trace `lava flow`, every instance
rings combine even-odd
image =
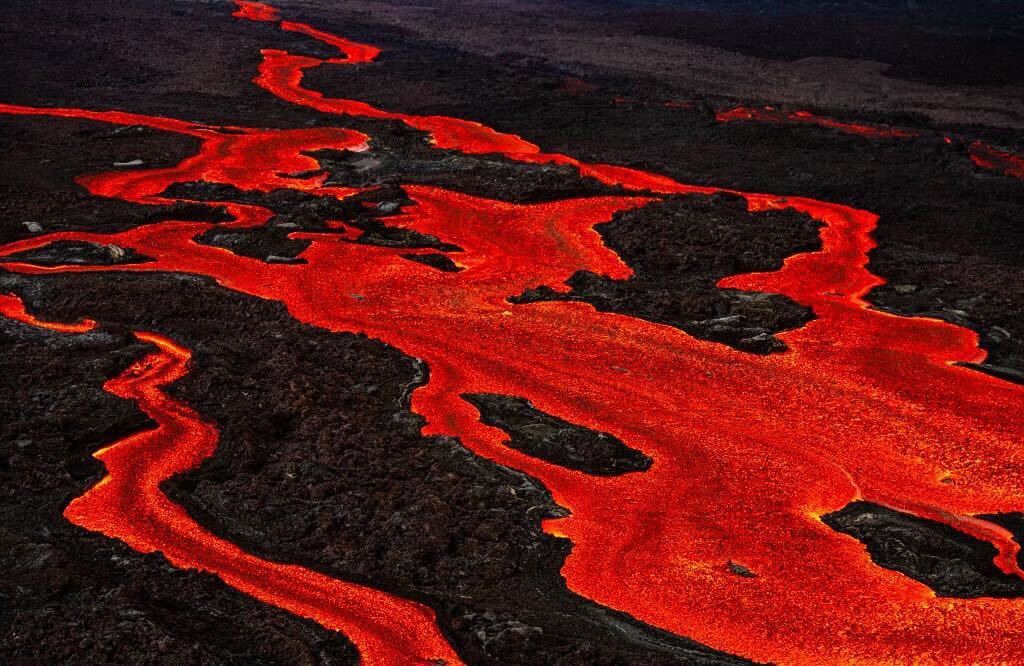
[[[906,130],[860,123],[845,122],[824,116],[819,116],[806,111],[785,112],[771,107],[758,108],[741,106],[730,110],[717,113],[715,118],[720,122],[753,121],[786,124],[810,124],[870,138],[914,138],[917,133]]]
[[[625,279],[631,272],[592,227],[664,194],[731,192],[687,185],[637,169],[585,163],[467,120],[384,111],[364,102],[330,98],[302,87],[303,71],[326,64],[372,66],[377,50],[297,24],[279,26],[336,46],[345,58],[320,59],[267,49],[255,83],[285,100],[330,113],[397,120],[429,134],[435,146],[470,153],[500,153],[516,162],[572,164],[583,175],[638,192],[633,196],[578,198],[525,206],[424,186],[404,187],[414,204],[387,222],[458,245],[460,272],[445,272],[401,258],[397,249],[353,243],[348,232],[291,234],[310,241],[303,264],[272,264],[192,241],[212,224],[171,220],[113,234],[66,232],[43,235],[0,247],[0,257],[66,240],[116,243],[152,258],[152,262],[114,266],[1,264],[17,272],[167,271],[207,275],[231,290],[283,302],[296,319],[331,330],[365,333],[428,363],[431,378],[413,394],[412,409],[426,419],[425,433],[456,436],[475,453],[538,478],[572,515],[545,523],[545,530],[573,540],[563,573],[571,590],[656,626],[731,653],[774,663],[1024,663],[1024,599],[941,598],[921,583],[873,564],[862,543],[827,527],[819,518],[859,498],[942,522],[996,545],[1000,569],[1020,576],[1016,544],[1006,530],[975,516],[1024,509],[1024,388],[955,364],[984,360],[974,332],[933,319],[900,317],[870,309],[863,296],[883,281],[865,268],[877,217],[869,212],[805,198],[741,193],[752,212],[792,208],[822,222],[821,249],[791,256],[779,271],[728,277],[722,287],[783,294],[815,311],[816,320],[781,335],[790,351],[759,357],[636,318],[604,313],[578,301],[511,305],[506,298],[542,284],[558,288],[578,269]],[[269,565],[206,533],[157,491],[157,482],[211,453],[216,431],[156,389],[183,373],[187,352],[152,336],[162,351],[107,387],[135,399],[161,426],[100,452],[111,476],[69,507],[69,516],[146,551],[161,549],[178,565],[204,567],[249,594],[346,632],[368,661],[408,663],[410,654],[442,654],[428,611],[377,592],[283,565]],[[342,198],[352,191],[323,187],[323,180],[279,178],[279,171],[304,169],[304,152],[322,146],[361,150],[366,138],[337,128],[219,133],[216,128],[134,116],[132,121],[200,138],[200,154],[175,168],[99,174],[79,181],[93,193],[149,203],[163,202],[162,187],[194,178],[260,190],[293,187]],[[554,465],[505,447],[506,433],[480,423],[478,410],[460,396],[473,392],[520,396],[557,418],[613,435],[654,460],[648,471],[602,478]],[[1,112],[80,117],[121,124],[116,114],[7,106]],[[244,1],[238,17],[279,22],[277,11]],[[380,652],[403,623],[410,623],[398,655]],[[231,209],[237,223],[259,224],[267,211]],[[754,577],[732,575],[730,561],[753,571]]]
[[[724,123],[740,121],[751,121],[780,124],[806,124],[833,129],[846,133],[877,139],[885,138],[908,139],[919,137],[920,133],[909,130],[859,123],[846,122],[804,111],[787,112],[770,107],[759,108],[739,106],[729,110],[718,112],[715,117],[718,122]],[[945,134],[943,138],[946,143],[952,145],[956,136],[957,144],[965,146],[971,161],[979,167],[1019,179],[1024,179],[1024,157],[1000,149],[980,141],[970,141],[961,136]]]
[[[974,141],[968,145],[969,154],[973,162],[980,167],[999,172],[1020,179],[1024,179],[1024,157],[1004,151],[979,141]]]
[[[328,628],[344,632],[359,647],[364,664],[458,663],[458,659],[435,627],[431,610],[370,588],[343,582],[298,566],[275,563],[254,556],[204,530],[185,511],[160,491],[160,484],[176,474],[193,468],[215,452],[218,436],[215,427],[202,421],[192,409],[162,393],[161,388],[186,375],[190,352],[162,335],[137,331],[135,338],[158,348],[104,385],[104,389],[115,396],[132,400],[158,425],[109,445],[94,454],[106,466],[107,476],[68,506],[63,515],[74,524],[121,540],[141,553],[161,552],[175,566],[198,569],[216,574],[229,585],[267,603],[314,620]],[[42,322],[27,314],[20,297],[0,293],[0,314],[32,325],[64,333],[84,332],[95,327],[95,322],[68,325]]]
[[[63,333],[83,333],[94,329],[98,325],[95,321],[86,319],[76,323],[48,322],[37,318],[28,312],[22,300],[14,294],[0,293],[0,315],[30,325]]]

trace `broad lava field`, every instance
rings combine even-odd
[[[1024,67],[1024,7],[1017,2],[621,1],[194,0],[22,0],[8,5],[0,31],[0,622],[0,663],[438,665],[1024,664]]]

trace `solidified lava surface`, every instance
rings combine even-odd
[[[899,258],[936,251],[928,234],[887,244],[880,215],[852,203],[829,203],[816,182],[807,194],[764,194],[727,174],[725,184],[691,183],[651,167],[575,158],[477,120],[323,93],[314,83],[334,69],[372,81],[389,67],[387,50],[287,18],[288,10],[240,0],[226,20],[274,41],[254,63],[254,92],[316,115],[305,123],[230,121],[222,111],[207,123],[137,110],[22,103],[0,103],[2,118],[29,136],[43,126],[75,147],[87,136],[114,138],[142,157],[73,174],[80,190],[63,216],[38,203],[41,221],[5,235],[0,251],[0,314],[12,368],[31,367],[5,422],[4,511],[29,533],[2,532],[19,586],[0,588],[17,613],[3,618],[12,660],[42,659],[40,624],[55,616],[55,647],[78,642],[106,658],[391,663],[675,663],[1024,662],[1024,573],[1021,568],[1024,406],[1018,322],[992,324],[1022,302],[1018,283],[1000,307],[984,290],[960,309],[942,310],[935,301],[1019,271],[1019,233],[1000,245],[979,231],[977,266],[999,263],[1002,271],[947,285]],[[1020,202],[1019,156],[963,129],[917,129],[772,108],[660,106],[654,113],[700,113],[712,132],[826,132],[954,163],[1010,202]],[[165,624],[118,624],[120,636],[142,636],[145,658],[108,631],[98,642],[68,609],[90,609],[95,627],[154,612]],[[131,581],[116,596],[90,597],[86,581],[111,579],[109,559]],[[890,276],[920,270],[915,284],[887,281],[871,270],[869,255]],[[65,362],[79,395],[53,388]],[[47,398],[62,406],[60,419],[45,427]],[[573,87],[572,95],[600,95],[600,87]],[[71,442],[57,454],[42,445]]]

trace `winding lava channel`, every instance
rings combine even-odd
[[[372,589],[339,581],[298,566],[269,562],[252,555],[201,528],[159,489],[161,483],[179,473],[193,468],[214,453],[219,433],[187,406],[167,396],[160,389],[185,375],[191,352],[165,337],[149,332],[135,332],[135,337],[158,348],[103,385],[110,394],[133,400],[158,426],[113,443],[94,454],[106,467],[108,475],[67,507],[63,515],[75,525],[119,539],[144,554],[159,551],[174,565],[214,572],[227,584],[258,599],[317,621],[325,627],[345,632],[362,650],[364,663],[459,663],[435,627],[431,610]],[[0,293],[0,313],[24,323],[63,333],[84,333],[97,324],[88,320],[75,324],[43,322],[30,315],[16,296]]]
[[[690,337],[678,330],[567,301],[512,305],[505,298],[541,284],[560,285],[579,269],[625,279],[631,272],[592,227],[665,194],[726,192],[622,167],[583,163],[467,120],[391,112],[302,88],[303,71],[325,64],[371,63],[379,50],[280,19],[276,9],[241,1],[236,17],[270,22],[337,47],[344,58],[319,59],[267,49],[255,83],[283,99],[329,113],[393,119],[429,133],[435,146],[470,153],[499,153],[521,162],[571,164],[585,175],[638,192],[636,196],[581,198],[521,206],[424,186],[405,187],[414,204],[388,222],[438,237],[465,250],[451,256],[465,270],[446,273],[397,256],[407,251],[357,244],[339,221],[336,234],[292,233],[311,242],[302,264],[270,264],[192,241],[214,224],[169,220],[110,235],[62,231],[0,247],[0,257],[66,239],[117,244],[135,249],[154,261],[114,266],[2,264],[15,272],[168,271],[206,275],[232,290],[282,302],[296,319],[334,331],[364,332],[428,363],[431,380],[413,394],[412,409],[426,419],[425,433],[456,436],[475,453],[538,478],[572,514],[543,526],[575,544],[562,569],[571,590],[651,624],[750,659],[780,663],[1024,663],[1024,599],[942,599],[921,583],[873,564],[861,543],[824,525],[819,518],[859,498],[946,523],[996,545],[1000,569],[1021,575],[1010,533],[973,516],[1024,509],[1024,388],[954,364],[983,360],[974,332],[935,320],[899,317],[870,309],[863,296],[883,281],[866,270],[875,214],[805,198],[737,192],[754,212],[792,208],[821,221],[821,250],[794,255],[778,271],[725,278],[721,287],[783,294],[815,310],[816,320],[781,335],[789,352],[761,357]],[[203,568],[250,595],[346,633],[368,663],[459,662],[422,606],[297,567],[265,562],[208,533],[158,491],[159,482],[212,454],[217,430],[158,390],[184,373],[189,352],[158,335],[138,333],[159,350],[106,385],[108,391],[134,399],[160,425],[100,451],[110,475],[67,508],[68,519],[148,552],[160,549],[177,566]],[[363,150],[370,138],[345,129],[271,130],[215,127],[135,114],[3,105],[0,111],[144,125],[200,138],[200,152],[174,168],[102,173],[78,181],[96,195],[160,204],[167,185],[198,179],[266,191],[284,186],[341,198],[353,190],[324,187],[323,175],[293,180],[278,174],[318,168],[303,152],[320,148]],[[505,446],[505,432],[483,425],[464,393],[495,393],[525,397],[544,412],[617,437],[654,459],[649,471],[598,478],[532,458]],[[231,205],[236,227],[263,224],[270,212],[255,206]],[[728,574],[730,560],[756,572],[754,579]]]

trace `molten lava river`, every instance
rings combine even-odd
[[[153,259],[137,264],[43,266],[23,261],[3,263],[3,269],[25,274],[96,271],[155,271],[206,275],[228,289],[283,303],[294,318],[331,331],[365,333],[429,364],[429,382],[414,393],[411,408],[425,419],[424,433],[457,437],[476,454],[536,477],[572,515],[546,521],[543,528],[574,543],[562,571],[572,591],[654,626],[756,661],[780,663],[1024,663],[1024,598],[944,598],[905,575],[873,564],[863,544],[826,526],[819,517],[860,499],[944,523],[996,546],[998,567],[1020,577],[1016,543],[1005,529],[975,516],[1024,510],[1024,388],[958,365],[983,360],[975,333],[935,319],[899,317],[869,308],[863,296],[882,281],[866,269],[875,214],[801,197],[737,192],[754,212],[792,208],[821,222],[821,250],[792,255],[778,271],[724,278],[721,287],[782,294],[814,310],[816,319],[781,336],[789,351],[762,357],[691,337],[674,328],[597,310],[581,302],[508,303],[507,298],[539,285],[560,285],[579,269],[624,280],[632,271],[603,243],[593,226],[667,194],[726,192],[628,168],[584,163],[466,119],[402,114],[351,100],[330,98],[302,86],[305,71],[321,66],[371,63],[379,50],[279,18],[277,9],[240,1],[236,18],[269,22],[337,49],[340,57],[324,59],[265,49],[255,84],[284,100],[335,115],[390,119],[428,133],[434,146],[470,154],[499,153],[518,162],[567,164],[606,184],[621,186],[626,195],[576,198],[523,206],[426,186],[404,187],[413,203],[387,222],[460,246],[450,257],[464,270],[448,273],[399,257],[403,250],[351,242],[359,233],[337,221],[327,233],[296,232],[291,236],[312,241],[297,264],[268,263],[194,241],[214,223],[167,220],[112,234],[60,231],[0,247],[2,257],[61,241],[116,243]],[[108,475],[65,509],[68,520],[147,552],[162,551],[173,564],[211,572],[239,591],[339,631],[353,640],[366,664],[460,663],[426,606],[302,568],[261,559],[208,532],[158,490],[161,482],[213,454],[219,431],[161,389],[188,371],[189,350],[154,332],[136,332],[154,351],[105,386],[112,394],[133,399],[158,425],[98,451]],[[92,194],[146,204],[171,204],[170,185],[200,180],[264,192],[285,188],[344,199],[358,190],[328,186],[309,150],[365,151],[372,137],[344,128],[264,129],[214,126],[124,112],[1,105],[2,113],[88,119],[118,125],[140,125],[199,138],[200,151],[174,167],[101,173],[78,179]],[[507,447],[505,432],[481,423],[479,411],[460,396],[479,392],[524,397],[546,413],[619,438],[654,460],[648,471],[598,477],[542,461]],[[228,201],[229,227],[261,226],[272,214],[263,207]],[[29,316],[17,297],[3,296],[0,313],[76,335],[95,323],[54,325]],[[731,562],[757,573],[756,577],[723,575]]]

